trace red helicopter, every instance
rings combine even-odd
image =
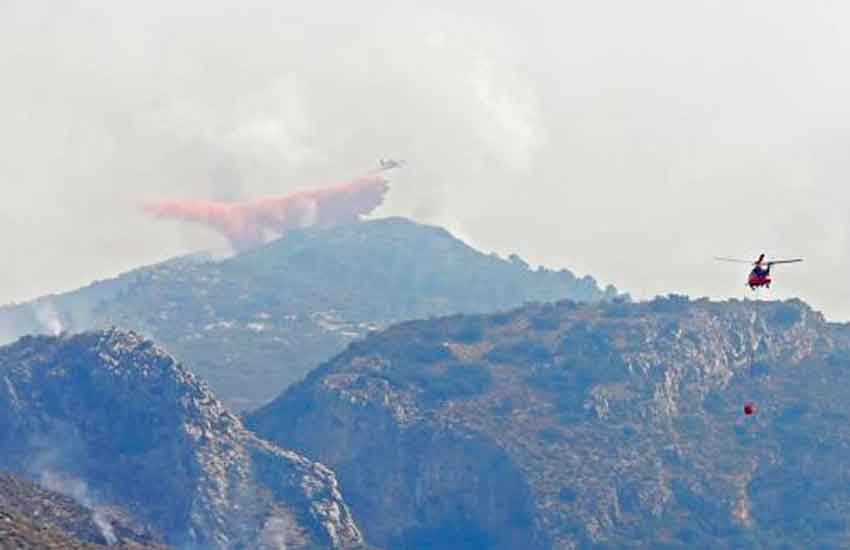
[[[730,262],[750,264],[754,266],[749,275],[746,284],[754,291],[762,287],[769,288],[772,281],[770,274],[770,269],[772,265],[777,264],[803,262],[801,258],[782,260],[775,260],[765,261],[765,254],[763,253],[753,262],[730,258],[716,257],[717,260]],[[745,415],[750,416],[754,414],[756,410],[756,402],[747,400],[743,408]],[[754,358],[751,358],[750,375],[752,378]],[[758,301],[755,306],[758,307]]]
[[[769,288],[772,281],[770,274],[771,265],[779,264],[803,262],[801,258],[782,260],[775,260],[765,261],[765,253],[761,253],[757,260],[753,262],[730,258],[718,257],[714,258],[721,261],[749,264],[754,266],[748,277],[747,284],[752,290],[763,287]]]

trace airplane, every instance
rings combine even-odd
[[[382,170],[388,170],[399,167],[403,166],[407,162],[403,160],[385,159],[380,159],[380,166]]]
[[[772,260],[766,261],[764,252],[753,262],[731,258],[719,257],[715,257],[716,260],[722,261],[748,264],[754,266],[748,277],[747,284],[752,291],[762,287],[769,288],[772,281],[770,274],[770,269],[772,265],[779,264],[803,262],[802,258],[783,260]]]

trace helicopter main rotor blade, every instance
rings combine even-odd
[[[754,263],[750,260],[744,260],[731,258],[721,257],[714,257],[715,260],[728,262],[739,263],[750,265]]]
[[[798,259],[779,260],[775,260],[767,261],[768,265],[780,264],[793,263],[801,262],[804,260],[801,258],[796,258]]]

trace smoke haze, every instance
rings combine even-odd
[[[850,107],[847,102],[850,4],[829,0],[817,3],[752,1],[683,2],[670,0],[534,3],[366,1],[296,3],[199,1],[127,3],[8,0],[0,2],[0,115],[1,168],[0,249],[13,268],[0,271],[0,303],[67,289],[178,254],[225,244],[228,238],[200,224],[162,224],[137,208],[152,196],[246,203],[256,197],[288,195],[304,182],[336,181],[392,155],[411,162],[373,216],[404,215],[445,226],[478,248],[595,276],[640,298],[671,292],[718,297],[744,296],[745,272],[712,261],[712,256],[803,256],[805,264],[777,267],[772,297],[800,296],[833,319],[850,319],[850,219],[846,215],[850,194]]]

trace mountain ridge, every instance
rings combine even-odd
[[[270,400],[289,384],[369,332],[405,320],[461,313],[496,311],[531,301],[548,301],[563,298],[594,301],[610,299],[618,295],[613,285],[601,290],[592,277],[577,278],[567,270],[532,269],[515,255],[508,260],[476,251],[440,227],[422,225],[402,218],[386,218],[329,228],[294,231],[277,240],[225,260],[215,261],[201,253],[130,271],[113,279],[97,282],[76,291],[12,306],[0,307],[0,335],[12,340],[25,334],[71,332],[119,326],[140,332],[163,344],[209,383],[223,400],[237,410],[254,408]]]
[[[399,324],[354,344],[247,418],[247,426],[271,441],[283,441],[335,469],[369,540],[393,550],[427,547],[508,550],[520,542],[529,549],[735,547],[840,546],[850,541],[850,511],[843,512],[844,487],[850,476],[839,449],[850,445],[846,423],[830,424],[823,419],[850,419],[850,411],[842,410],[849,387],[838,382],[850,372],[850,333],[847,326],[831,323],[800,301],[761,303],[746,301],[715,302],[672,296],[642,303],[585,305],[568,302],[532,305],[494,315],[460,316]],[[755,417],[744,417],[741,407],[748,398],[759,404]],[[811,487],[813,495],[801,498],[798,487]],[[828,463],[829,481],[818,481]]]
[[[119,508],[162,533],[167,543],[180,547],[228,550],[276,548],[285,540],[288,548],[361,549],[363,539],[340,492],[334,473],[324,466],[262,440],[246,430],[239,419],[223,406],[206,386],[159,346],[135,333],[114,329],[59,337],[43,336],[25,337],[0,351],[0,466],[40,479],[47,475],[85,487],[85,493],[106,506]]]

